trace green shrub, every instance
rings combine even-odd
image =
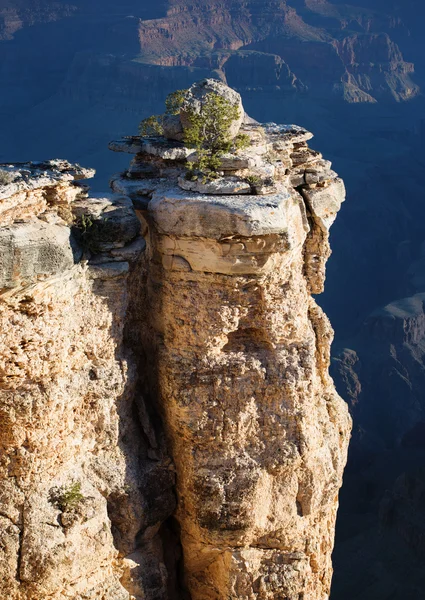
[[[71,484],[53,488],[50,491],[50,502],[62,512],[69,512],[75,510],[84,497],[81,491],[81,482],[72,482]]]
[[[81,216],[74,220],[73,226],[78,240],[83,248],[95,254],[99,253],[101,250],[101,244],[108,240],[108,228],[109,224],[107,218],[101,219],[95,219],[91,214],[82,214]]]
[[[220,155],[230,152],[236,152],[250,146],[250,137],[245,134],[239,134],[235,139],[231,138],[230,133],[233,122],[239,119],[239,108],[218,94],[211,92],[205,95],[199,102],[196,108],[185,102],[187,90],[178,90],[169,94],[165,102],[166,108],[166,115],[178,115],[183,106],[189,125],[185,128],[183,141],[186,146],[195,150],[197,158],[195,162],[191,163],[188,167],[191,172],[198,171],[206,174],[208,178],[214,178],[221,165]],[[141,136],[146,137],[163,135],[163,115],[154,115],[145,119],[140,123],[139,132]]]
[[[250,146],[251,142],[251,138],[246,134],[238,134],[235,139],[233,143],[233,150],[236,152],[245,149]]]
[[[203,172],[207,171],[213,173],[219,169],[221,163],[220,156],[231,151],[234,143],[230,136],[230,132],[233,122],[239,118],[239,108],[216,93],[208,93],[200,102],[200,107],[199,111],[192,107],[185,110],[190,124],[185,130],[184,141],[187,146],[196,149],[197,159],[190,168]]]
[[[142,120],[139,126],[139,134],[143,137],[151,137],[160,136],[164,134],[163,125],[163,115],[153,115],[143,120]],[[177,90],[177,91],[170,93],[165,100],[166,111],[165,112],[166,115],[177,115],[180,111],[180,109],[184,101],[187,90]]]
[[[169,94],[165,100],[166,112],[167,115],[175,115],[179,114],[181,108],[185,100],[186,95],[188,90],[184,89],[182,90],[178,90]]]
[[[153,115],[141,121],[139,125],[139,133],[142,137],[146,137],[159,136],[163,134],[163,126],[162,115]]]
[[[251,185],[258,185],[262,183],[262,178],[256,175],[251,175],[247,177],[246,176],[246,181]]]

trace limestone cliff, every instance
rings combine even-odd
[[[1,361],[0,366],[1,450],[0,538],[7,559],[1,564],[0,595],[14,600],[73,599],[257,599],[323,600],[329,596],[335,518],[350,429],[347,407],[336,392],[328,373],[332,328],[312,296],[323,290],[329,231],[344,198],[344,185],[325,159],[306,145],[312,135],[301,127],[257,123],[245,116],[241,129],[251,142],[245,150],[221,156],[220,177],[210,181],[184,175],[195,154],[181,142],[160,138],[126,138],[110,147],[135,154],[128,171],[112,180],[113,195],[90,196],[79,180],[92,174],[62,161],[6,166],[0,190]]]

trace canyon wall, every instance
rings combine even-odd
[[[16,600],[58,598],[146,599],[207,598],[325,600],[330,592],[335,518],[350,432],[347,404],[338,396],[328,372],[333,332],[326,316],[311,296],[323,291],[326,261],[330,253],[328,233],[346,193],[342,182],[321,155],[306,146],[312,135],[302,127],[257,123],[246,117],[241,130],[251,141],[245,151],[222,156],[221,177],[208,182],[184,175],[194,153],[181,143],[160,138],[131,137],[111,144],[112,149],[135,154],[128,171],[112,179],[113,194],[90,195],[81,180],[93,173],[62,161],[3,166],[0,188],[1,303],[1,454],[0,535],[6,558],[1,567],[1,595]]]

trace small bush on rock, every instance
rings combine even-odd
[[[188,90],[177,90],[167,96],[165,103],[166,107],[165,115],[154,115],[145,119],[140,123],[139,130],[140,135],[144,137],[156,137],[164,134],[164,116],[178,115],[183,108],[188,125],[184,127],[183,141],[186,146],[196,150],[196,160],[189,164],[188,168],[191,173],[199,172],[209,179],[216,177],[221,164],[220,155],[231,152],[237,152],[249,146],[251,142],[250,137],[245,134],[239,134],[232,140],[231,131],[233,123],[238,120],[240,116],[238,107],[218,93],[210,92],[193,104],[188,100]]]
[[[85,498],[81,492],[81,482],[74,482],[66,486],[55,487],[50,490],[50,502],[62,512],[69,512],[75,510],[80,502]]]
[[[184,141],[187,146],[196,149],[197,159],[190,168],[205,172],[215,173],[221,165],[220,156],[231,151],[234,147],[235,142],[230,138],[230,130],[233,122],[239,118],[239,112],[238,108],[220,95],[213,93],[208,93],[200,103],[199,111],[190,106],[186,110],[190,125],[185,131]],[[240,143],[245,144],[246,140],[241,139]]]
[[[164,115],[153,115],[143,120],[142,120],[139,126],[139,134],[144,137],[154,137],[163,135],[164,131],[163,126],[163,121]],[[165,101],[166,110],[165,115],[177,115],[184,101],[187,90],[177,90],[177,91],[170,93],[167,97]]]

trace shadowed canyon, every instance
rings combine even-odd
[[[425,429],[425,277],[424,194],[420,174],[425,168],[425,61],[424,44],[425,8],[419,0],[353,0],[350,5],[334,0],[192,0],[162,0],[154,5],[143,0],[107,1],[0,0],[0,164],[60,157],[97,170],[91,185],[95,194],[106,189],[111,175],[128,169],[128,155],[108,151],[108,141],[136,133],[140,119],[159,111],[167,94],[208,76],[223,81],[241,93],[247,114],[260,122],[295,123],[315,133],[309,146],[323,153],[346,183],[347,198],[333,226],[325,292],[316,298],[330,319],[336,335],[332,348],[331,373],[340,396],[346,401],[353,419],[353,432],[337,521],[332,600],[422,600],[425,582],[424,553],[425,527],[424,491]],[[167,518],[174,508],[171,488],[174,475],[165,463],[160,438],[155,451],[160,454],[161,498]],[[104,284],[101,275],[95,285],[107,287],[112,307],[119,295],[113,279]],[[111,500],[119,538],[123,525],[119,499]],[[116,386],[122,386],[124,413],[126,409],[123,375],[114,367],[110,375]],[[161,530],[162,540],[178,536],[175,523]],[[112,326],[119,336],[130,336],[117,316]],[[107,319],[104,306],[94,306],[91,318]],[[89,296],[84,282],[81,294],[81,315]],[[140,302],[129,289],[130,307]],[[143,475],[146,481],[154,481],[158,471]],[[127,443],[137,434],[128,432]],[[134,348],[141,340],[131,339]]]

